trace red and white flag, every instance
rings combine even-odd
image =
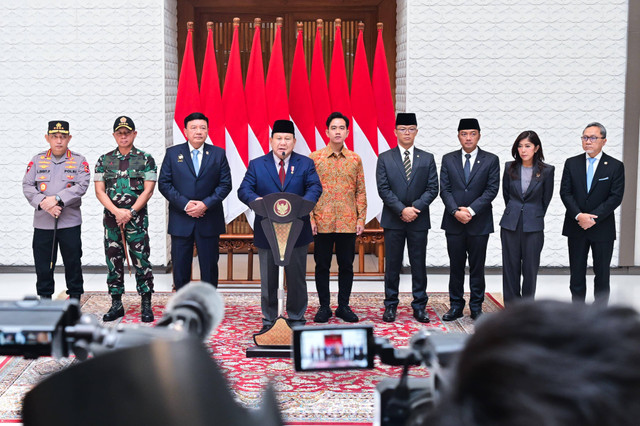
[[[325,132],[326,128],[326,120],[332,111],[330,101],[323,57],[322,34],[322,20],[318,20],[317,25],[313,55],[310,82],[310,90],[313,101],[313,106],[316,134],[316,150],[324,147],[329,143],[329,139]]]
[[[209,138],[212,144],[225,149],[225,137],[224,116],[215,51],[213,44],[212,23],[208,21],[207,26],[208,34],[202,74],[200,96],[201,112],[208,117],[209,123]]]
[[[225,222],[228,223],[244,212],[248,208],[238,199],[237,190],[245,175],[248,163],[248,123],[240,62],[240,55],[238,37],[239,18],[234,20],[234,31],[223,91],[222,100],[225,116],[226,140],[226,155],[231,170],[232,180],[232,191],[224,201],[225,217]]]
[[[269,100],[267,107],[268,120],[269,126],[273,126],[274,122],[279,119],[286,120],[290,119],[285,75],[281,39],[281,24],[280,17],[277,21],[276,33],[270,59],[266,82],[266,95]]]
[[[313,108],[307,75],[307,71],[304,52],[303,41],[303,33],[301,28],[298,28],[297,40],[291,75],[289,102],[292,120],[297,130],[297,141],[295,147],[296,152],[306,155],[317,149],[315,141],[316,138]]]
[[[269,125],[267,115],[267,109],[261,41],[261,22],[259,18],[254,19],[254,35],[247,74],[245,89],[245,96],[249,126],[248,141],[248,153],[249,159],[257,158],[270,151],[269,142]]]
[[[354,141],[354,151],[360,155],[363,163],[367,196],[367,214],[366,223],[381,213],[383,204],[378,194],[376,179],[376,168],[378,156],[377,128],[376,109],[363,39],[363,31],[360,27],[357,41],[351,92],[351,103],[353,115],[351,130]]]
[[[372,78],[372,85],[375,101],[377,113],[378,135],[378,154],[397,145],[397,139],[394,134],[395,124],[395,113],[391,91],[388,69],[382,34],[382,24],[379,23]]]
[[[185,49],[179,79],[174,116],[173,131],[173,143],[174,145],[186,142],[186,137],[184,134],[184,120],[189,114],[200,111],[200,98],[196,72],[192,41],[193,23],[189,21]]]
[[[342,44],[341,27],[340,20],[337,19],[335,26],[335,36],[329,82],[329,91],[332,109],[334,111],[340,112],[348,118],[351,123],[352,120],[352,110],[349,95],[349,91],[344,60],[344,56]],[[354,150],[353,143],[353,131],[351,131],[345,142],[349,150]]]

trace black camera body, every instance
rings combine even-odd
[[[430,409],[437,403],[440,391],[447,385],[447,378],[442,369],[447,367],[462,348],[468,336],[464,334],[431,332],[424,328],[410,338],[409,348],[396,348],[385,338],[375,337],[373,325],[330,325],[328,326],[302,326],[293,328],[293,360],[296,371],[307,371],[374,368],[374,359],[377,355],[383,364],[405,367],[402,376],[398,379],[384,379],[376,387],[374,426],[404,425],[412,413],[422,409]],[[430,368],[430,376],[425,378],[408,378],[408,372],[411,365],[417,366],[424,365]]]
[[[71,344],[67,341],[66,327],[75,323],[81,318],[81,313],[78,303],[74,298],[64,301],[39,300],[35,298],[28,298],[20,301],[0,301],[0,355],[22,356],[26,358],[36,358],[40,356],[52,356],[58,358],[69,356]]]

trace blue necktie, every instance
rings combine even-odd
[[[467,183],[469,182],[470,170],[470,160],[471,154],[467,153],[466,155],[465,153],[466,160],[464,166],[464,171],[465,183]]]
[[[198,159],[199,151],[194,149],[192,152],[193,153],[193,157],[192,159],[195,173],[196,177],[199,173],[199,163]]]
[[[594,172],[593,168],[596,158],[588,158],[589,164],[587,170],[587,192],[589,192],[591,188]]]

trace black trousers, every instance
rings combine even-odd
[[[290,325],[304,325],[306,321],[304,315],[308,305],[308,297],[306,279],[306,265],[308,248],[308,244],[293,249],[289,263],[284,269],[286,280],[286,310]],[[278,289],[279,267],[275,263],[271,249],[258,249],[260,268],[261,290],[261,306],[263,317],[263,325],[272,325],[278,317]]]
[[[536,289],[537,277],[540,261],[540,256],[544,241],[544,231],[530,232],[523,232],[522,214],[515,231],[511,231],[501,227],[502,258],[503,264],[503,293],[505,306],[524,298],[534,298]],[[522,275],[522,289],[520,285],[520,279]]]
[[[173,264],[173,278],[176,291],[191,281],[191,276],[193,257],[193,251],[194,241],[198,251],[198,255],[201,277],[201,281],[213,284],[216,288],[218,284],[219,237],[220,236],[206,237],[194,232],[188,237],[171,236],[171,253]]]
[[[591,249],[593,259],[594,281],[594,295],[595,303],[606,305],[608,303],[610,292],[610,265],[613,251],[614,241],[592,241],[585,237],[568,238],[568,242],[570,269],[570,289],[573,302],[577,302],[584,303],[586,295],[586,272],[589,249]]]
[[[334,246],[339,270],[338,275],[338,306],[348,306],[353,282],[353,263],[355,256],[355,247],[356,233],[318,233],[314,238],[315,278],[319,301],[321,306],[330,306],[330,289],[329,285],[330,277],[330,269]]]
[[[384,229],[385,247],[385,298],[384,303],[385,307],[398,305],[399,278],[402,262],[405,240],[407,243],[412,279],[412,286],[413,300],[411,304],[413,309],[423,310],[426,306],[428,301],[428,296],[426,290],[427,285],[426,266],[426,252],[428,231],[409,231],[402,229]]]
[[[448,256],[449,254],[450,266],[449,291],[451,308],[459,309],[463,309],[465,305],[464,297],[464,283],[465,269],[467,258],[469,259],[470,277],[470,298],[469,307],[473,310],[481,310],[484,299],[484,294],[486,285],[484,271],[489,234],[483,235],[468,235],[466,231],[458,235],[446,234]]]
[[[83,279],[81,265],[82,250],[81,233],[81,225],[69,228],[59,229],[56,232],[55,244],[53,256],[53,268],[50,268],[52,247],[54,243],[54,231],[35,228],[32,245],[37,278],[36,285],[38,296],[51,296],[54,292],[55,287],[54,280],[54,271],[59,247],[65,268],[65,277],[68,295],[78,295],[83,293]]]

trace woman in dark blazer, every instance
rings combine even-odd
[[[515,160],[506,163],[503,179],[502,188],[506,207],[500,223],[501,233],[503,268],[503,293],[505,305],[523,298],[533,298],[535,294],[540,255],[544,242],[544,217],[553,194],[554,174],[554,166],[543,163],[544,157],[540,139],[535,132],[529,130],[521,133],[516,139],[512,148],[512,155]],[[521,274],[523,279],[521,288],[520,283]]]

